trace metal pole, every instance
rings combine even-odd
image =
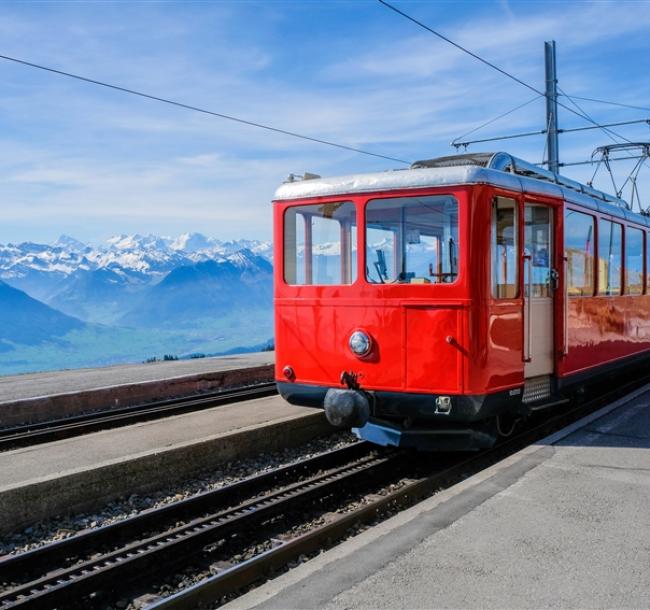
[[[546,96],[546,115],[548,131],[547,135],[548,167],[551,172],[559,173],[559,144],[558,140],[557,101],[557,81],[556,64],[555,41],[548,41],[544,43],[545,45],[545,70],[546,86],[545,90]]]

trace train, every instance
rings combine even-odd
[[[477,450],[490,447],[533,413],[552,406],[560,407],[596,380],[630,366],[646,364],[650,355],[650,216],[632,211],[626,201],[503,152],[454,155],[415,162],[407,169],[324,178],[314,174],[292,176],[277,189],[273,202],[274,238],[275,378],[280,395],[291,404],[323,408],[329,422],[373,443],[428,451]]]

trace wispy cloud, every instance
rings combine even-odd
[[[115,3],[6,4],[0,8],[1,52],[237,116],[411,160],[448,152],[451,139],[529,98],[532,93],[386,11],[367,3],[319,5],[294,3]],[[0,96],[0,195],[4,204],[0,241],[54,234],[79,227],[79,238],[92,239],[130,230],[149,232],[201,229],[221,237],[271,237],[269,199],[287,172],[307,170],[327,174],[383,169],[390,163],[308,143],[0,62],[0,75],[5,85]],[[556,3],[505,3],[456,5],[403,3],[406,10],[539,88],[543,82],[542,41],[553,38],[558,41],[561,86],[571,92],[645,103],[650,94],[648,79],[647,38],[650,14],[645,3],[600,2],[567,4],[558,12]],[[543,104],[541,100],[474,135],[543,128]],[[567,159],[584,158],[605,136],[587,131],[583,135],[563,137],[562,146]],[[542,159],[542,138],[505,143],[509,150],[535,161]],[[631,112],[585,104],[598,120],[629,118]],[[582,120],[563,111],[563,125],[585,124]],[[575,169],[571,175],[582,178],[589,170]],[[632,138],[637,128],[622,130]]]

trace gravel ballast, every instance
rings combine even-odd
[[[299,462],[329,450],[340,448],[357,441],[353,435],[347,432],[341,432],[314,440],[296,447],[226,463],[218,466],[215,470],[205,471],[198,476],[176,485],[145,495],[132,494],[109,503],[100,511],[69,516],[54,517],[17,532],[4,536],[0,543],[0,556],[21,553],[73,535],[81,531],[106,525],[128,518],[146,510],[185,499],[199,493],[223,487],[254,475],[270,471],[279,467]]]

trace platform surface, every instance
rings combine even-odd
[[[86,435],[0,453],[0,533],[15,530],[51,516],[95,508],[114,498],[167,487],[171,484],[184,481],[205,470],[227,462],[271,451],[280,451],[331,431],[325,420],[322,410],[292,406],[277,396],[236,403]]]
[[[243,369],[274,364],[274,352],[261,352],[230,356],[138,364],[119,365],[101,368],[81,369],[17,375],[0,377],[0,408],[4,402],[54,395],[79,392],[129,384],[136,384],[173,379],[179,377],[237,369]]]
[[[216,437],[301,417],[318,410],[292,406],[278,396],[273,396],[221,406],[199,411],[107,430],[62,440],[0,453],[0,493],[6,488],[24,484],[34,480],[65,475],[66,473],[96,468],[118,461],[128,461],[147,454],[159,452],[187,443],[198,443],[203,439]]]
[[[552,437],[366,531],[229,604],[227,608],[260,608],[348,610],[370,608],[650,608],[650,385],[629,399],[620,401],[572,433]]]

